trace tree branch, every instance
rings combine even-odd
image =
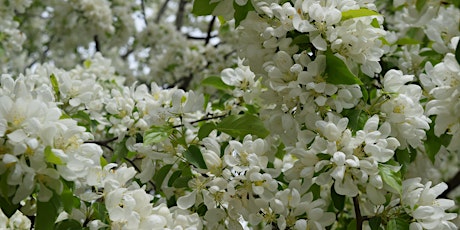
[[[356,197],[353,197],[353,202],[355,214],[356,222],[356,230],[362,230],[362,227],[364,219],[362,215],[360,210],[358,196],[354,196]]]

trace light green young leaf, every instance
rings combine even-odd
[[[383,164],[379,164],[379,174],[382,178],[383,182],[384,182],[392,188],[395,189],[400,195],[402,192],[402,184],[401,173],[398,169],[398,171],[394,171],[394,166]]]
[[[381,15],[377,12],[369,9],[363,8],[362,9],[354,10],[350,10],[343,12],[342,11],[342,16],[341,20],[343,21],[354,18],[361,17],[377,15]]]
[[[234,86],[230,86],[225,84],[220,77],[216,76],[211,76],[202,80],[202,85],[209,86],[213,87],[220,90],[230,90],[234,89]]]
[[[194,145],[190,145],[187,150],[183,153],[184,157],[186,158],[188,162],[195,166],[195,167],[203,169],[207,169],[207,167],[202,155],[201,151],[198,146]]]
[[[257,116],[248,114],[242,115],[231,115],[225,118],[219,123],[217,125],[217,130],[228,134],[233,137],[238,137],[242,138],[248,134],[256,135],[261,138],[265,138],[269,133],[269,132],[264,126],[263,122]]]
[[[173,130],[174,129],[170,126],[166,125],[167,126],[152,126],[149,130],[145,131],[143,139],[143,144],[146,145],[150,145],[161,142],[162,141],[166,139],[172,134]]]
[[[420,11],[418,12],[422,11],[422,10],[426,4],[427,2],[427,0],[416,0],[416,3],[415,3],[417,11]]]
[[[197,16],[200,16],[211,15],[214,10],[218,4],[218,2],[213,3],[212,4],[210,0],[194,0],[192,11],[193,14]]]
[[[59,84],[57,79],[55,75],[53,74],[50,75],[50,80],[56,99],[56,101],[60,101],[60,95]]]
[[[62,160],[53,153],[51,146],[46,146],[44,152],[46,162],[52,163],[58,165],[63,165],[64,163]]]
[[[325,71],[327,75],[326,82],[336,85],[340,84],[349,85],[357,84],[361,85],[363,84],[359,78],[352,73],[351,72],[348,68],[344,61],[337,57],[330,51],[329,51],[325,53],[326,57],[326,69]]]

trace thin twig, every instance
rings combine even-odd
[[[167,6],[170,0],[165,0],[165,1],[158,12],[157,11],[157,15],[155,19],[155,23],[159,23],[163,14],[164,14],[167,8]]]
[[[209,42],[211,38],[211,33],[213,29],[216,17],[217,16],[213,16],[208,26],[207,35],[205,40],[205,44],[206,46]]]
[[[131,160],[125,157],[124,160],[125,160],[131,164],[135,169],[138,173],[142,172],[136,164]],[[153,190],[156,190],[156,186],[150,179],[149,182],[153,188]]]
[[[86,141],[83,143],[93,143],[104,147],[112,151],[112,152],[114,151],[113,148],[108,145],[110,143],[118,139],[118,137],[115,137],[107,140],[103,140],[97,141],[96,140],[92,141]]]
[[[141,8],[144,22],[147,27],[148,25],[145,9],[145,4],[144,0],[141,0]]]
[[[100,52],[101,50],[100,43],[97,35],[95,35],[94,38],[96,52]]]
[[[358,196],[354,196],[356,197],[353,197],[353,202],[355,214],[356,222],[356,230],[362,230],[362,227],[364,219],[362,215],[360,210]]]
[[[221,114],[223,115],[219,115],[211,117],[206,117],[190,122],[190,124],[194,124],[199,122],[206,121],[214,119],[222,118],[227,116],[227,114]],[[181,124],[179,125],[174,125],[173,128],[177,128],[185,126],[183,125],[185,124]]]

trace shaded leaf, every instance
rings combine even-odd
[[[337,194],[334,188],[334,186],[331,186],[331,196],[334,206],[337,210],[342,211],[344,209],[345,203],[345,197],[346,196]]]
[[[204,123],[200,128],[198,132],[198,138],[201,140],[209,135],[213,130],[217,128],[217,126],[213,123]]]
[[[194,0],[192,11],[193,14],[197,16],[200,16],[211,15],[215,8],[218,4],[218,2],[213,3],[209,3],[212,1],[208,0]]]
[[[173,165],[171,164],[167,164],[160,168],[161,169],[157,171],[153,177],[153,180],[155,184],[157,189],[160,189],[162,185],[165,178],[171,169]]]
[[[203,169],[207,169],[207,167],[200,149],[195,145],[190,145],[187,150],[183,153],[184,157],[186,158],[188,162],[195,166],[195,167]]]
[[[369,219],[369,225],[371,229],[372,230],[379,230],[380,228],[381,223],[382,221],[381,217],[375,216],[377,217],[373,217]]]
[[[233,137],[238,137],[242,138],[247,135],[250,134],[256,135],[261,138],[265,138],[269,133],[269,132],[264,126],[263,122],[257,116],[248,114],[242,115],[231,115],[223,119],[221,122],[217,124],[217,130],[228,134]]]
[[[235,23],[235,27],[238,27],[241,21],[243,21],[247,16],[248,12],[254,10],[254,8],[250,0],[248,0],[246,5],[242,6],[238,5],[235,0],[233,3],[233,6],[235,10],[234,15]]]
[[[409,228],[409,223],[411,223],[407,220],[402,218],[391,218],[389,221],[387,227],[386,225],[386,230],[408,230]]]
[[[4,197],[0,196],[0,208],[3,213],[9,218],[10,217],[17,211],[20,206],[20,204],[14,204],[12,203],[12,199],[5,199]]]
[[[35,222],[35,229],[54,229],[56,218],[57,220],[58,212],[60,207],[60,203],[59,199],[54,196],[52,197],[51,197],[50,201],[46,202],[37,201],[37,208]]]
[[[55,230],[81,230],[82,228],[81,224],[76,220],[72,219],[66,219],[57,223],[56,222]]]
[[[455,57],[459,65],[460,65],[460,41],[459,41],[456,48],[455,53]]]
[[[359,78],[352,73],[351,72],[346,65],[343,60],[335,56],[332,52],[328,51],[325,55],[326,55],[326,69],[325,71],[327,75],[326,82],[336,85],[341,84],[348,85],[357,84],[361,85],[363,84]]]
[[[446,146],[448,146],[450,142],[452,137],[451,135],[443,134],[439,137],[438,137],[434,134],[435,120],[433,116],[432,119],[432,123],[430,124],[430,128],[426,133],[426,140],[424,141],[425,151],[428,157],[431,161],[433,164],[435,160],[435,158],[441,147],[441,145]]]

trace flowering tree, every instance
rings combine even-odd
[[[24,0],[20,1],[0,0],[0,148],[0,229],[380,229],[456,229],[460,222],[458,218],[460,195],[455,189],[460,183],[460,3],[455,0],[234,0],[157,1],[141,0]]]

